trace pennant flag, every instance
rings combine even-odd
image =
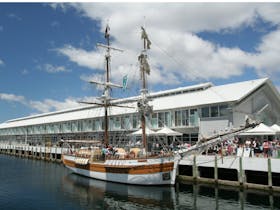
[[[123,90],[126,90],[127,86],[128,75],[125,75],[123,78]]]

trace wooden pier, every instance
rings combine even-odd
[[[222,157],[217,155],[193,155],[189,156],[185,156],[179,163],[178,174],[178,182],[184,182],[201,183],[218,185],[231,186],[237,187],[243,189],[254,189],[270,191],[280,192],[280,158],[271,158],[249,157],[226,156]],[[62,154],[68,152],[68,148],[39,146],[19,145],[14,145],[0,144],[0,154],[12,155],[24,158],[28,158],[54,162],[61,163],[61,158]]]
[[[17,156],[19,157],[35,159],[49,161],[56,162],[60,163],[63,152],[67,152],[67,148],[53,147],[39,146],[19,145],[12,145],[0,144],[0,154],[4,154]]]
[[[280,192],[280,158],[271,158],[249,157],[226,156],[222,157],[217,155],[209,156],[211,155],[193,155],[184,157],[180,162],[179,167],[179,173],[178,177],[179,181],[182,181],[202,183],[233,186],[241,188],[245,188]]]

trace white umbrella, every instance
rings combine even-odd
[[[156,134],[160,135],[173,136],[182,136],[183,134],[179,132],[173,130],[167,127],[165,127],[156,132]]]
[[[155,132],[150,129],[146,127],[145,132],[146,130],[146,135],[149,135],[147,136],[152,135],[157,135],[156,132]],[[128,135],[137,136],[141,136],[142,134],[142,129],[140,129],[136,131]]]
[[[247,136],[264,135],[275,135],[276,133],[275,131],[268,126],[262,123],[260,124],[254,128],[239,134],[239,136]]]
[[[276,124],[275,124],[270,127],[270,128],[275,131],[275,132],[279,134],[280,132],[280,126]]]

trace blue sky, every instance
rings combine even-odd
[[[115,96],[124,97],[137,94],[138,88],[138,68],[137,57],[141,49],[140,26],[145,25],[152,44],[149,54],[149,59],[152,71],[149,79],[151,91],[155,91],[206,82],[210,81],[216,85],[265,77],[269,77],[278,89],[280,85],[279,79],[280,53],[279,43],[280,39],[280,3],[264,3],[260,4],[252,3],[163,3],[123,4],[117,3],[57,4],[35,3],[0,3],[0,122],[11,119],[46,112],[79,106],[77,101],[82,100],[86,101],[93,100],[93,96],[101,93],[97,87],[89,85],[87,81],[91,79],[102,79],[104,66],[104,51],[96,47],[97,42],[104,42],[103,34],[106,24],[110,24],[112,40],[112,45],[124,49],[124,53],[113,53],[111,74],[114,82],[120,83],[123,76],[128,75],[129,91],[114,91]]]

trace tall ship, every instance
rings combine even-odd
[[[106,49],[105,62],[106,60],[105,82],[91,82],[103,85],[104,89],[104,93],[100,99],[101,103],[93,103],[104,108],[104,138],[102,142],[96,142],[96,146],[92,146],[89,148],[82,148],[74,152],[69,151],[66,155],[65,153],[62,158],[64,165],[75,173],[96,179],[113,182],[137,185],[174,185],[175,183],[178,163],[181,155],[166,151],[155,154],[148,151],[147,138],[146,114],[152,112],[152,108],[149,103],[147,84],[147,77],[150,73],[150,69],[147,58],[147,53],[151,43],[145,30],[142,26],[141,31],[142,29],[141,37],[143,41],[143,49],[138,58],[142,83],[141,96],[137,103],[137,107],[141,122],[141,147],[135,148],[131,148],[127,151],[122,148],[114,148],[114,145],[109,145],[109,135],[108,128],[109,120],[108,107],[113,106],[122,107],[114,103],[110,95],[111,88],[118,87],[122,87],[112,83],[110,79],[110,50],[119,50],[110,46],[110,39],[109,28],[107,25],[105,32],[106,45],[100,44],[98,45]]]
[[[143,49],[138,58],[140,68],[141,90],[141,96],[137,102],[138,113],[141,120],[141,130],[134,132],[134,134],[141,135],[141,142],[137,147],[129,148],[116,148],[116,145],[109,145],[109,117],[108,108],[112,106],[123,107],[129,108],[121,104],[116,103],[110,94],[111,88],[122,88],[122,86],[111,82],[110,77],[110,50],[120,50],[110,46],[110,40],[109,27],[107,26],[105,32],[105,37],[107,41],[106,45],[102,44],[97,45],[106,49],[105,62],[106,60],[105,82],[90,81],[104,87],[104,94],[98,99],[102,102],[98,103],[85,102],[104,107],[104,137],[102,141],[76,141],[80,144],[90,144],[90,147],[82,147],[74,151],[70,148],[67,153],[63,154],[62,159],[64,165],[75,173],[92,178],[112,182],[136,185],[174,185],[176,180],[178,166],[179,162],[184,156],[192,154],[199,154],[206,150],[209,146],[215,145],[223,141],[228,138],[232,138],[239,133],[257,125],[255,122],[250,122],[248,118],[245,125],[213,136],[206,139],[201,139],[194,145],[189,147],[181,148],[175,151],[165,148],[158,152],[152,152],[148,145],[147,135],[152,131],[146,126],[146,116],[152,112],[152,106],[149,105],[149,100],[147,84],[147,77],[150,73],[150,69],[149,65],[147,52],[150,48],[151,43],[144,28],[141,28],[142,32],[141,37],[143,40]],[[76,140],[68,141],[74,143]]]

